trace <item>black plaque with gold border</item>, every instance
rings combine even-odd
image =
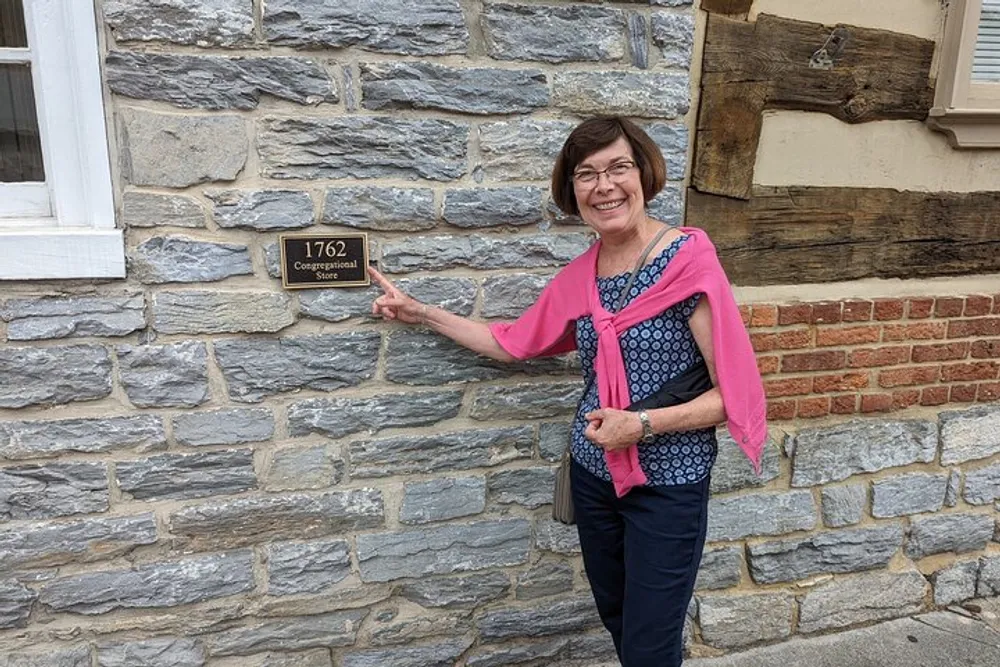
[[[362,232],[351,234],[283,234],[279,236],[280,260],[283,289],[299,289],[368,286],[370,281],[367,269],[369,259],[367,234]]]

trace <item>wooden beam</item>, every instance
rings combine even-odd
[[[755,186],[748,201],[706,194],[690,189],[687,224],[707,230],[732,281],[740,285],[815,283],[870,278],[906,278],[1000,272],[1000,192],[952,193],[928,193],[882,189]]]
[[[702,0],[701,9],[707,12],[735,15],[748,13],[754,0]]]
[[[709,15],[703,63],[701,107],[699,111],[692,185],[699,191],[743,199],[750,197],[763,110],[782,109],[823,112],[849,123],[891,119],[925,119],[934,97],[929,75],[935,44],[930,40],[879,30],[840,25],[835,28],[763,14],[754,24],[717,15]]]

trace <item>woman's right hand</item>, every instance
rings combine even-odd
[[[383,295],[375,299],[372,306],[372,314],[391,320],[397,320],[410,324],[421,324],[426,322],[428,306],[414,299],[396,287],[393,283],[374,268],[369,265],[368,272],[374,282],[384,291]]]

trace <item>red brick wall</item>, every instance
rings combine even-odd
[[[887,412],[917,405],[934,406],[949,403],[985,402],[1000,399],[1000,294],[993,296],[882,298],[785,304],[754,303],[740,308],[749,328],[768,397],[770,420],[812,418],[835,414]]]

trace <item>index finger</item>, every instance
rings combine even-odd
[[[367,269],[369,274],[376,283],[388,294],[393,295],[397,294],[397,291],[393,283],[372,266],[368,266]]]

